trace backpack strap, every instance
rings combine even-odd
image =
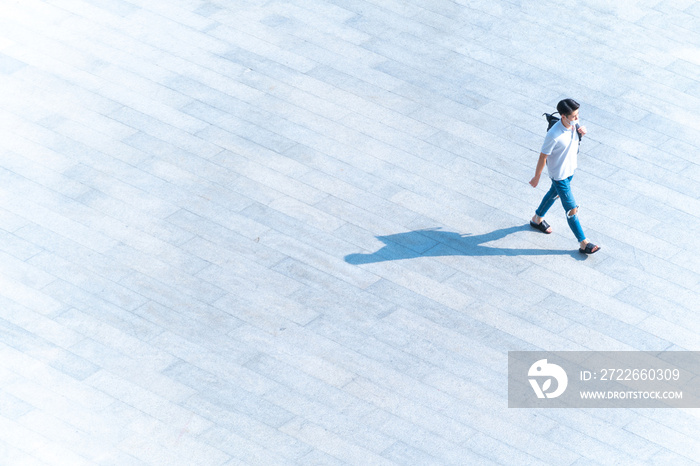
[[[554,124],[560,120],[561,119],[553,115],[558,114],[560,113],[558,112],[554,112],[552,113],[543,113],[543,116],[545,116],[548,122],[547,132],[548,131],[549,131]],[[575,128],[574,130],[578,136],[579,140],[579,144],[580,144],[582,137],[582,136]]]
[[[548,113],[543,113],[543,116],[545,116],[548,122],[547,132],[548,131],[549,131],[554,124],[560,120],[559,118],[554,116],[554,115],[559,113],[558,112],[554,112],[550,114]]]

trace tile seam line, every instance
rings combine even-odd
[[[172,90],[175,92],[180,93],[180,92],[175,89],[173,89],[169,87],[156,82],[152,81],[148,78],[143,78],[146,79],[147,79],[157,85],[162,85],[162,86]],[[440,128],[437,128],[433,127],[436,131],[440,131]],[[395,146],[391,146],[400,150],[402,150],[401,149]],[[190,97],[184,94],[180,94],[186,97]],[[168,123],[163,123],[169,126],[172,126]],[[347,126],[345,127],[351,130],[355,130],[352,128],[348,128]],[[95,77],[100,78],[102,77],[95,75],[94,75]],[[68,64],[65,65],[72,67],[72,65]],[[170,107],[175,109],[173,110],[179,110],[176,108],[172,107]],[[257,125],[256,123],[248,121],[251,123]],[[319,115],[318,115],[319,117],[324,118],[323,116]],[[197,134],[193,134],[193,136],[197,137],[199,137],[195,135]],[[104,116],[107,116],[108,118],[112,118],[107,115]],[[122,123],[117,120],[114,121],[117,121],[118,123]],[[134,128],[135,129],[138,131],[139,130],[138,128]],[[332,120],[327,120],[332,122],[334,121]],[[131,126],[132,128],[134,127],[130,125],[126,125],[128,126]],[[193,133],[186,132],[186,133],[191,134]],[[268,95],[272,95],[273,94],[269,94],[265,93]],[[290,121],[286,119],[286,118],[284,119],[288,121]],[[203,121],[201,121],[204,123],[207,123]],[[384,142],[379,140],[378,140],[380,142]],[[369,136],[372,137],[374,140],[373,136]],[[207,87],[210,87],[208,86],[204,85]],[[122,107],[124,106],[122,103]],[[313,113],[316,115],[318,114]],[[78,70],[81,71],[83,70]],[[118,103],[120,102],[115,102]],[[390,110],[392,109],[387,109]],[[197,117],[192,117],[195,118]],[[431,126],[433,125],[428,125]],[[449,50],[448,48],[447,50]],[[217,74],[219,74],[218,72]],[[89,92],[91,92],[90,90]],[[303,90],[302,92],[304,92]],[[199,101],[198,99],[197,101]],[[203,103],[205,103],[204,101]],[[477,111],[479,111],[478,109]],[[140,111],[139,113],[141,113]],[[293,121],[292,123],[294,123]],[[343,126],[345,126],[344,124]],[[428,144],[430,144],[429,142]],[[435,147],[437,147],[436,145]],[[458,155],[457,153],[456,155]],[[342,71],[341,72],[342,74]]]
[[[464,422],[458,419],[416,399],[407,395],[400,395],[407,399],[440,416],[443,416],[462,425]],[[357,399],[357,396],[346,391],[345,387],[355,381],[358,377],[365,380],[383,390],[391,391],[391,384],[377,383],[362,375],[357,375],[342,387],[337,388],[352,397]],[[395,372],[417,382],[425,385],[438,392],[443,393],[437,387],[422,381],[410,375],[397,371],[389,366],[385,362],[374,360],[376,364],[388,367],[390,371]],[[341,347],[345,350],[357,353],[354,349],[323,335],[317,334],[318,338],[321,338]],[[451,374],[457,378],[461,379],[460,375],[454,373],[447,369],[442,368],[427,360],[421,359],[426,364],[439,371],[444,371]],[[333,364],[354,373],[343,364],[333,362]],[[381,407],[372,403],[378,409],[388,412],[393,415],[399,417],[397,414],[392,413]],[[410,353],[407,353],[397,347],[396,350],[409,356],[414,356]],[[449,394],[445,395],[459,402],[460,400]],[[358,353],[362,358],[369,358],[368,356]],[[429,430],[432,434],[439,435],[438,432]],[[307,373],[308,376],[316,378],[317,377]],[[412,422],[405,418],[401,417],[407,422]],[[277,360],[282,363],[287,364],[282,361]],[[420,428],[428,430],[425,427]],[[364,401],[370,403],[370,401]]]
[[[23,354],[24,356],[32,359],[43,366],[61,373],[60,374],[71,380],[71,382],[82,383],[82,381],[77,381],[70,376],[61,372],[57,369],[53,368],[42,360],[30,355]],[[42,410],[42,412],[71,426],[83,434],[92,437],[90,433],[85,431],[80,427],[68,421],[56,416],[45,410]],[[43,387],[44,389],[49,391],[58,397],[66,400],[73,404],[78,402],[51,388]],[[29,381],[30,383],[40,385],[37,381],[20,374],[9,368],[4,369],[13,373],[22,379]],[[113,400],[110,405],[119,400],[116,398],[100,390],[93,387],[90,387]],[[10,348],[15,351],[21,351],[0,341],[0,346],[5,346]],[[140,409],[132,406],[132,408],[140,411],[144,414],[150,417],[147,413],[143,413]],[[70,353],[75,354],[71,350],[67,349]],[[34,431],[39,435],[43,436],[43,434]],[[54,442],[49,439],[48,438],[49,442]],[[107,370],[102,368],[99,370]],[[112,446],[117,447],[113,443]],[[77,452],[76,455],[81,456]],[[154,395],[158,396],[155,392]],[[35,407],[34,409],[39,409]]]
[[[276,47],[279,47],[273,44],[270,44]],[[437,44],[435,44],[439,46],[441,45]],[[255,36],[250,36],[253,37]],[[280,49],[283,50],[285,49]],[[244,31],[243,33],[245,33]]]
[[[138,210],[140,214],[148,216],[152,215],[151,213],[141,209],[137,205],[133,205],[122,199],[113,196],[92,185],[88,185],[81,181],[66,175],[47,166],[41,165],[42,168],[50,172],[58,178],[61,179],[65,178],[88,189],[96,191],[102,194],[106,197],[115,199],[122,204]],[[83,205],[95,211],[95,209],[80,201],[47,185],[41,183],[33,178],[29,178],[23,174],[13,170],[4,166],[0,166],[0,170],[6,170],[34,185],[59,197],[65,198]],[[128,184],[109,174],[86,165],[79,161],[75,166],[83,166],[100,173],[107,177],[115,179],[127,185],[140,192],[140,194],[151,195],[147,192],[138,187]],[[31,163],[36,161],[27,158],[16,152],[10,151],[18,157],[20,157]],[[118,221],[123,222],[123,221],[108,214],[104,215]],[[167,200],[156,197],[155,198],[165,202],[167,205]],[[147,231],[140,230],[142,233],[149,234]],[[178,207],[176,204],[171,207]]]
[[[134,185],[127,181],[125,181],[121,178],[114,176],[113,174],[107,173],[85,164],[84,162],[77,159],[70,159],[73,161],[77,162],[77,165],[84,165],[91,169],[99,172],[110,178],[113,178],[137,190],[146,194],[150,194],[148,192],[143,190],[141,187]],[[70,136],[68,136],[58,133],[51,129],[46,128],[46,130],[51,132],[61,137],[65,138],[89,149],[100,153],[106,157],[113,157],[109,155],[104,153],[101,149],[91,146],[84,142],[77,140]],[[185,189],[180,186],[174,184],[168,180],[161,177],[150,172],[145,171],[148,175],[158,179],[167,184],[167,185],[171,185],[174,189],[180,190]],[[142,168],[120,159],[118,159],[119,163],[122,163],[134,169],[143,171]],[[26,179],[31,182],[47,189],[53,192],[53,190],[44,186],[29,178],[27,178],[23,175],[13,172],[17,175]],[[12,114],[30,124],[35,124],[34,122],[27,120],[24,116]],[[40,144],[39,142],[29,139],[24,136],[20,135],[20,138],[35,144]],[[106,193],[92,186],[87,186],[90,188],[103,193],[104,194],[109,197],[113,197]],[[128,144],[127,145],[138,151],[143,152],[142,150],[137,147],[132,146]],[[53,171],[59,175],[66,176],[59,172],[47,167],[47,169]],[[173,206],[179,209],[189,210],[184,207],[176,205]],[[219,186],[226,188],[226,186],[219,183],[213,183],[214,185]],[[157,199],[168,202],[166,198],[156,197]],[[107,215],[107,216],[121,222],[118,218],[112,217],[111,215]],[[225,208],[226,206],[225,204],[215,203]],[[79,122],[74,122],[77,124],[89,128]],[[140,230],[142,233],[150,235],[149,233],[142,230]],[[199,176],[187,170],[184,170],[188,173]],[[235,194],[238,192],[234,190],[228,190]],[[57,191],[55,191],[59,195],[67,196]],[[84,184],[82,181],[73,180],[79,183]],[[121,202],[127,203],[121,199],[117,199]],[[223,147],[221,152],[225,151]],[[220,166],[218,163],[214,165]],[[188,188],[187,192],[191,192]],[[147,212],[143,211],[147,216]],[[68,216],[67,219],[72,220]],[[70,199],[75,201],[75,199],[71,198]],[[163,221],[167,221],[164,218]],[[175,166],[179,168],[181,167]]]
[[[113,80],[78,67],[71,63],[47,55],[40,51],[34,51],[40,55],[55,60],[74,71],[87,74],[98,80],[103,80],[108,82],[112,85],[121,90],[130,93],[136,93],[121,81],[117,80]],[[71,80],[61,78],[71,85],[79,88],[83,91],[114,103],[121,108],[133,108],[122,102],[114,100],[110,97],[99,94],[89,88],[85,87],[78,82],[74,82],[74,78]],[[165,88],[182,96],[191,99],[191,97],[182,93],[176,89],[155,81],[146,76],[138,75],[138,77],[158,86]],[[72,49],[72,45],[45,35],[45,33],[40,31],[34,31],[35,34],[40,35],[51,41],[58,42],[68,49]],[[164,121],[158,120],[163,124],[196,137],[196,134],[190,132]],[[138,130],[139,129],[110,117],[110,114],[116,112],[119,108],[108,114],[104,114],[96,112],[105,117]],[[155,103],[172,109],[176,111],[180,111],[178,108],[158,100],[154,100]],[[44,74],[52,76],[53,74],[48,70],[29,65]],[[136,74],[135,72],[116,64],[110,63],[112,65],[128,73]],[[163,67],[157,64],[152,65],[174,74],[174,71]],[[188,117],[208,125],[206,121],[201,120],[189,114]],[[100,42],[102,47],[114,49],[111,45]],[[151,115],[143,113],[139,110],[134,110],[151,118],[156,118]],[[226,76],[210,69],[209,71],[226,78]],[[159,49],[161,53],[168,54],[177,57],[169,52]],[[45,92],[50,92],[50,88],[42,87]],[[81,50],[80,54],[92,53]],[[22,79],[25,83],[34,84],[24,79]],[[92,112],[89,107],[81,107]],[[90,57],[96,59],[100,57]],[[245,85],[242,81],[240,84]],[[202,66],[194,63],[197,66]]]
[[[217,74],[225,77],[225,75],[222,75],[216,71],[211,69],[212,68],[206,68],[208,70]],[[145,78],[157,85],[161,85],[163,84],[158,83],[153,81],[148,78]],[[181,93],[175,89],[169,88],[171,87],[165,86],[163,85],[165,87],[171,89],[175,92]],[[294,86],[291,86],[303,92],[306,92]],[[393,111],[392,109],[382,106],[383,108],[387,108],[387,110],[392,111]],[[106,46],[112,48],[112,47],[107,44],[103,44],[103,46]],[[325,118],[321,115],[316,114],[313,112],[311,112],[315,114],[322,118]],[[170,52],[164,51],[162,52],[170,54],[172,55]],[[199,65],[195,63],[196,66],[199,66],[204,68],[202,65]],[[273,94],[265,93],[268,95],[274,96]],[[270,44],[272,45],[279,48],[279,47],[274,44]],[[182,94],[183,96],[188,97],[190,97],[184,94]],[[437,128],[436,127],[436,131],[438,131],[441,129]],[[67,66],[71,66],[73,65],[67,64]],[[251,122],[252,124],[256,124],[257,123]],[[284,50],[286,49],[281,49],[280,47],[280,50]],[[338,70],[339,72],[343,73],[343,72]],[[101,77],[97,76],[95,77],[99,78]],[[317,96],[316,97],[320,98],[322,97]],[[175,108],[173,109],[177,110],[179,109]],[[210,87],[206,85],[204,85],[207,87]],[[164,123],[168,125],[170,124],[166,123]],[[336,89],[340,89],[338,88],[336,87]],[[433,125],[429,125],[427,126],[431,126]],[[332,123],[332,120],[328,120],[331,121]],[[352,131],[352,128],[348,128],[351,129]],[[147,45],[151,46],[148,44],[147,44]],[[489,65],[487,64],[486,64],[487,66]],[[253,37],[255,36],[250,36]],[[159,66],[161,65],[156,65]],[[192,117],[195,118],[197,117]],[[202,122],[205,123],[207,122]],[[262,40],[261,38],[260,40]],[[333,87],[335,87],[334,85]],[[341,88],[340,90],[342,90]],[[478,109],[477,111],[479,111]],[[343,126],[345,126],[344,124]],[[191,132],[190,134],[192,134]]]
[[[120,219],[89,206],[64,194],[47,187],[46,186],[15,172],[11,172],[16,175],[36,185],[40,188],[42,188],[56,195],[60,198],[65,197],[72,201],[76,202],[88,209],[98,214],[103,217],[107,217],[128,227],[133,227],[132,225],[127,223]],[[90,226],[90,225],[78,220],[76,220],[61,213],[55,212],[58,215],[70,221],[76,222],[89,229],[101,234],[104,234]],[[169,245],[176,248],[177,246],[159,238],[139,228],[137,228],[141,233]],[[34,201],[29,201],[40,206],[48,210],[53,210],[52,208],[42,203],[38,203]],[[150,256],[155,257],[151,252],[142,251],[137,249],[132,246],[126,245],[133,248],[142,253],[147,254]],[[125,244],[121,240],[105,235],[108,238],[116,241],[121,244]],[[105,255],[97,250],[98,254]],[[106,193],[102,193],[109,197]],[[176,228],[178,226],[173,224]]]
[[[436,46],[449,52],[456,53],[465,57],[470,58],[456,50],[446,48],[446,47],[439,43],[434,41],[435,40],[430,40],[430,43],[434,44]],[[487,63],[474,59],[477,61],[487,66],[492,67],[492,66]],[[533,65],[529,65],[525,62],[521,61],[519,61],[520,63],[525,64],[529,66],[535,66]],[[508,73],[512,76],[517,77],[517,75],[510,73]],[[409,32],[404,33],[413,36],[413,34]],[[642,77],[644,76],[638,73],[633,73]],[[681,77],[683,76],[676,73],[673,73]],[[659,84],[664,85],[664,83],[660,82],[657,83]],[[600,92],[593,89],[590,89],[595,91],[596,92]],[[390,58],[385,56],[385,58],[391,59]],[[539,68],[542,71],[546,71]],[[606,45],[604,44],[600,43],[602,44],[600,45]],[[631,104],[627,103],[629,104],[627,105],[633,105]],[[640,108],[640,110],[645,110]],[[547,87],[544,88],[548,89]],[[670,103],[673,105],[675,104]]]
[[[114,218],[117,221],[121,222],[121,220]],[[284,234],[284,232],[280,231],[277,232]],[[150,234],[146,232],[141,232],[145,234]],[[89,227],[88,225],[83,224],[84,226]],[[32,180],[28,180],[32,182],[34,181]],[[70,218],[66,217],[67,218],[70,220]],[[163,180],[166,181],[167,183],[167,180]],[[58,193],[59,195],[61,194],[59,193]],[[112,218],[111,215],[110,217]],[[127,264],[122,264],[125,265]],[[21,174],[20,176],[22,176]],[[150,256],[150,253],[149,254]]]

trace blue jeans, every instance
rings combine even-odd
[[[573,175],[563,180],[552,180],[552,184],[549,190],[542,200],[541,204],[536,211],[536,215],[543,218],[558,196],[560,198],[563,206],[566,213],[569,226],[578,241],[580,242],[586,239],[579,221],[577,214],[569,215],[570,210],[578,207],[572,194],[570,185]]]

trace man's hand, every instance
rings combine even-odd
[[[532,178],[529,183],[533,188],[537,187],[537,186],[539,182],[539,178],[540,177],[536,176]]]
[[[585,126],[580,126],[578,127],[578,131],[582,136],[586,134],[587,134],[587,130]]]

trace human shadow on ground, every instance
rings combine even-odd
[[[496,241],[516,232],[527,231],[535,231],[527,224],[497,230],[481,235],[462,234],[454,232],[443,231],[439,228],[419,230],[376,237],[386,245],[372,254],[350,254],[345,257],[345,261],[354,265],[424,257],[453,256],[517,256],[568,255],[578,260],[586,259],[576,250],[555,250],[520,248],[505,248],[484,246],[485,243]]]

